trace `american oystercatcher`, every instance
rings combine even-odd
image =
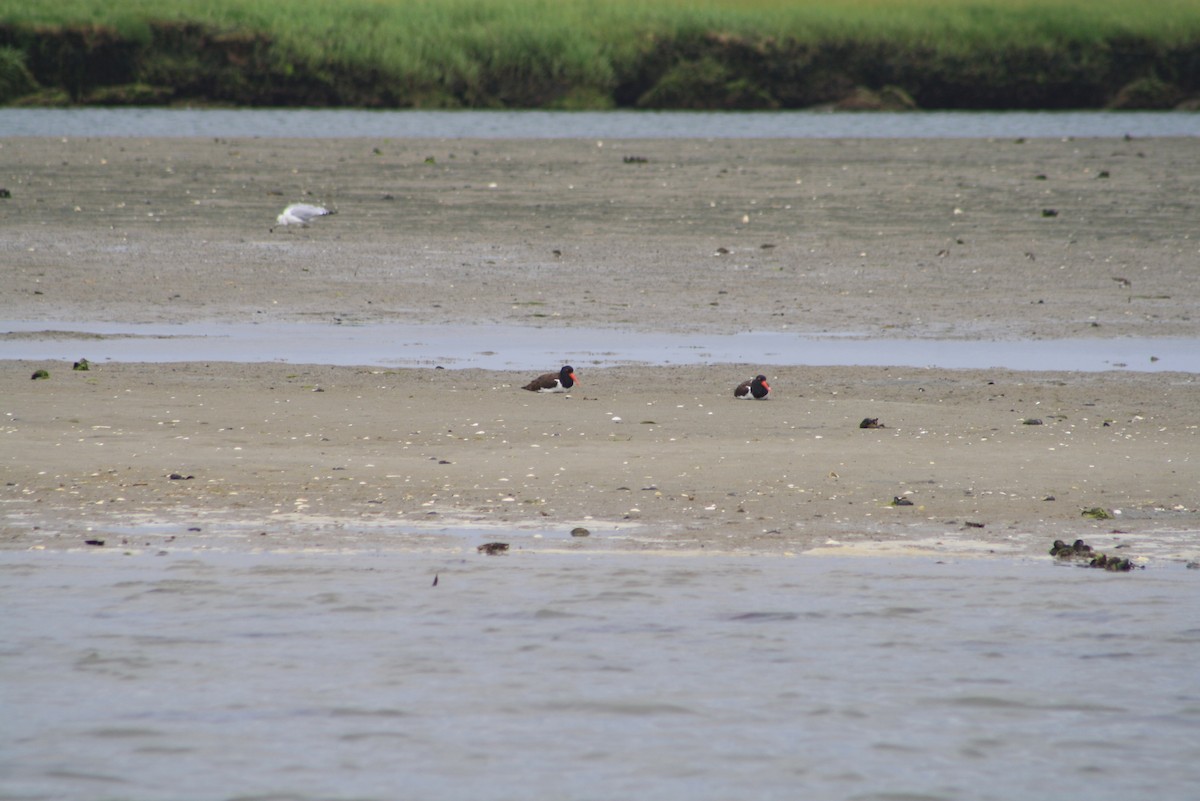
[[[523,388],[530,391],[539,392],[549,392],[553,393],[564,392],[572,388],[578,380],[574,373],[574,368],[567,364],[557,373],[546,373],[536,378]]]
[[[765,376],[760,374],[754,378],[744,382],[737,387],[734,391],[734,397],[740,399],[754,399],[758,400],[767,399],[770,389]]]

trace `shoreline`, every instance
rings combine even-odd
[[[682,332],[788,331],[813,335],[857,331],[868,336],[1031,339],[1200,336],[1192,269],[1197,248],[1191,228],[1200,211],[1192,189],[1200,159],[1200,138],[1052,140],[355,140],[224,139],[0,139],[11,197],[0,202],[12,260],[13,289],[0,302],[0,318],[173,323],[200,321],[459,324],[559,327],[619,328]],[[296,200],[324,203],[340,213],[308,228],[268,233],[281,207]]]
[[[201,325],[210,319],[237,323],[542,327],[546,357],[506,369],[381,368],[182,359],[160,363],[110,362],[90,345],[69,356],[93,360],[91,371],[24,358],[0,362],[0,549],[76,546],[97,531],[116,538],[169,529],[178,548],[204,547],[240,522],[262,524],[273,547],[335,546],[338,539],[387,547],[389,530],[436,520],[543,529],[565,538],[576,524],[596,530],[584,550],[617,526],[636,524],[640,546],[779,554],[823,549],[829,540],[884,550],[980,543],[998,552],[1043,556],[1054,539],[1076,539],[1153,560],[1193,561],[1200,524],[1200,429],[1194,417],[1197,374],[802,365],[803,352],[774,367],[754,361],[606,366],[604,337],[580,349],[563,332],[614,330],[696,336],[754,330],[814,335],[855,329],[880,339],[1003,339],[1024,341],[1034,362],[1039,340],[1200,339],[1194,221],[1200,218],[1200,139],[1077,141],[564,141],[323,140],[320,147],[287,140],[0,139],[10,197],[0,202],[9,270],[0,319]],[[336,205],[339,214],[307,229],[267,233],[283,204],[302,199]],[[562,363],[573,363],[582,383],[568,396],[535,396],[519,386]],[[731,389],[761,371],[774,389],[766,402],[735,401]],[[1113,515],[1104,521],[1082,515],[1095,507]],[[885,428],[860,429],[863,418],[878,418]]]
[[[6,362],[2,389],[9,402],[3,548],[72,547],[98,535],[179,548],[236,547],[406,548],[410,539],[432,545],[420,532],[473,541],[485,530],[567,544],[574,526],[588,527],[594,535],[570,547],[792,553],[831,547],[902,552],[916,548],[1042,556],[1052,540],[1083,538],[1100,550],[1126,546],[1131,556],[1187,562],[1200,554],[1190,533],[1200,529],[1200,511],[1192,505],[1198,428],[1185,416],[1198,379],[1193,374],[1073,373],[867,368],[781,368],[770,373],[774,397],[763,402],[739,402],[716,381],[746,372],[746,365],[580,369],[581,384],[568,395],[542,396],[519,389],[522,375],[508,371],[363,368],[266,364],[110,364],[30,382],[31,362]],[[861,429],[863,417],[877,417],[885,428]],[[1110,519],[1094,520],[1085,511],[1102,507]]]

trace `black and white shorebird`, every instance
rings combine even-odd
[[[578,381],[574,373],[574,367],[565,364],[558,373],[548,373],[541,375],[523,387],[527,391],[548,393],[560,393],[571,389]]]
[[[324,216],[335,214],[337,211],[320,206],[302,203],[288,205],[277,217],[277,226],[299,225],[305,227],[312,221]]]
[[[734,397],[738,399],[750,399],[759,400],[766,399],[770,393],[770,389],[765,376],[760,374],[753,378],[742,383],[735,388],[734,393]]]

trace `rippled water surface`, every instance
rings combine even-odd
[[[1200,778],[1200,574],[1172,563],[1129,574],[1108,574],[1038,561],[674,555],[523,549],[498,557],[480,556],[468,545],[406,551],[333,553],[132,552],[0,552],[0,706],[0,799],[1065,799],[1191,799]]]
[[[456,138],[881,138],[1037,137],[1200,136],[1200,114],[1189,112],[1082,111],[1078,112],[910,112],[834,113],[815,111],[752,112],[605,111],[597,112],[491,111],[373,111],[334,109],[174,109],[132,108],[0,109],[0,136],[208,136]]]
[[[151,362],[202,361],[314,363],[342,365],[474,367],[500,369],[560,359],[595,366],[641,363],[684,364],[733,363],[828,365],[908,366],[950,368],[1097,371],[1120,369],[1141,372],[1171,371],[1200,373],[1200,340],[1185,338],[994,340],[880,339],[852,335],[822,336],[766,331],[731,334],[685,334],[576,327],[561,329],[513,326],[447,326],[376,323],[361,325],[301,324],[239,324],[208,322],[185,324],[135,324],[0,320],[0,359],[78,359],[82,353],[91,361]]]

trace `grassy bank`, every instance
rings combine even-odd
[[[1200,5],[1190,0],[886,0],[697,0],[340,0],[179,0],[170,4],[140,0],[63,0],[41,4],[0,0],[0,102],[219,102],[255,105],[349,105],[373,107],[540,107],[779,108],[831,103],[916,105],[928,108],[1052,108],[1124,105],[1170,106],[1200,93]]]

